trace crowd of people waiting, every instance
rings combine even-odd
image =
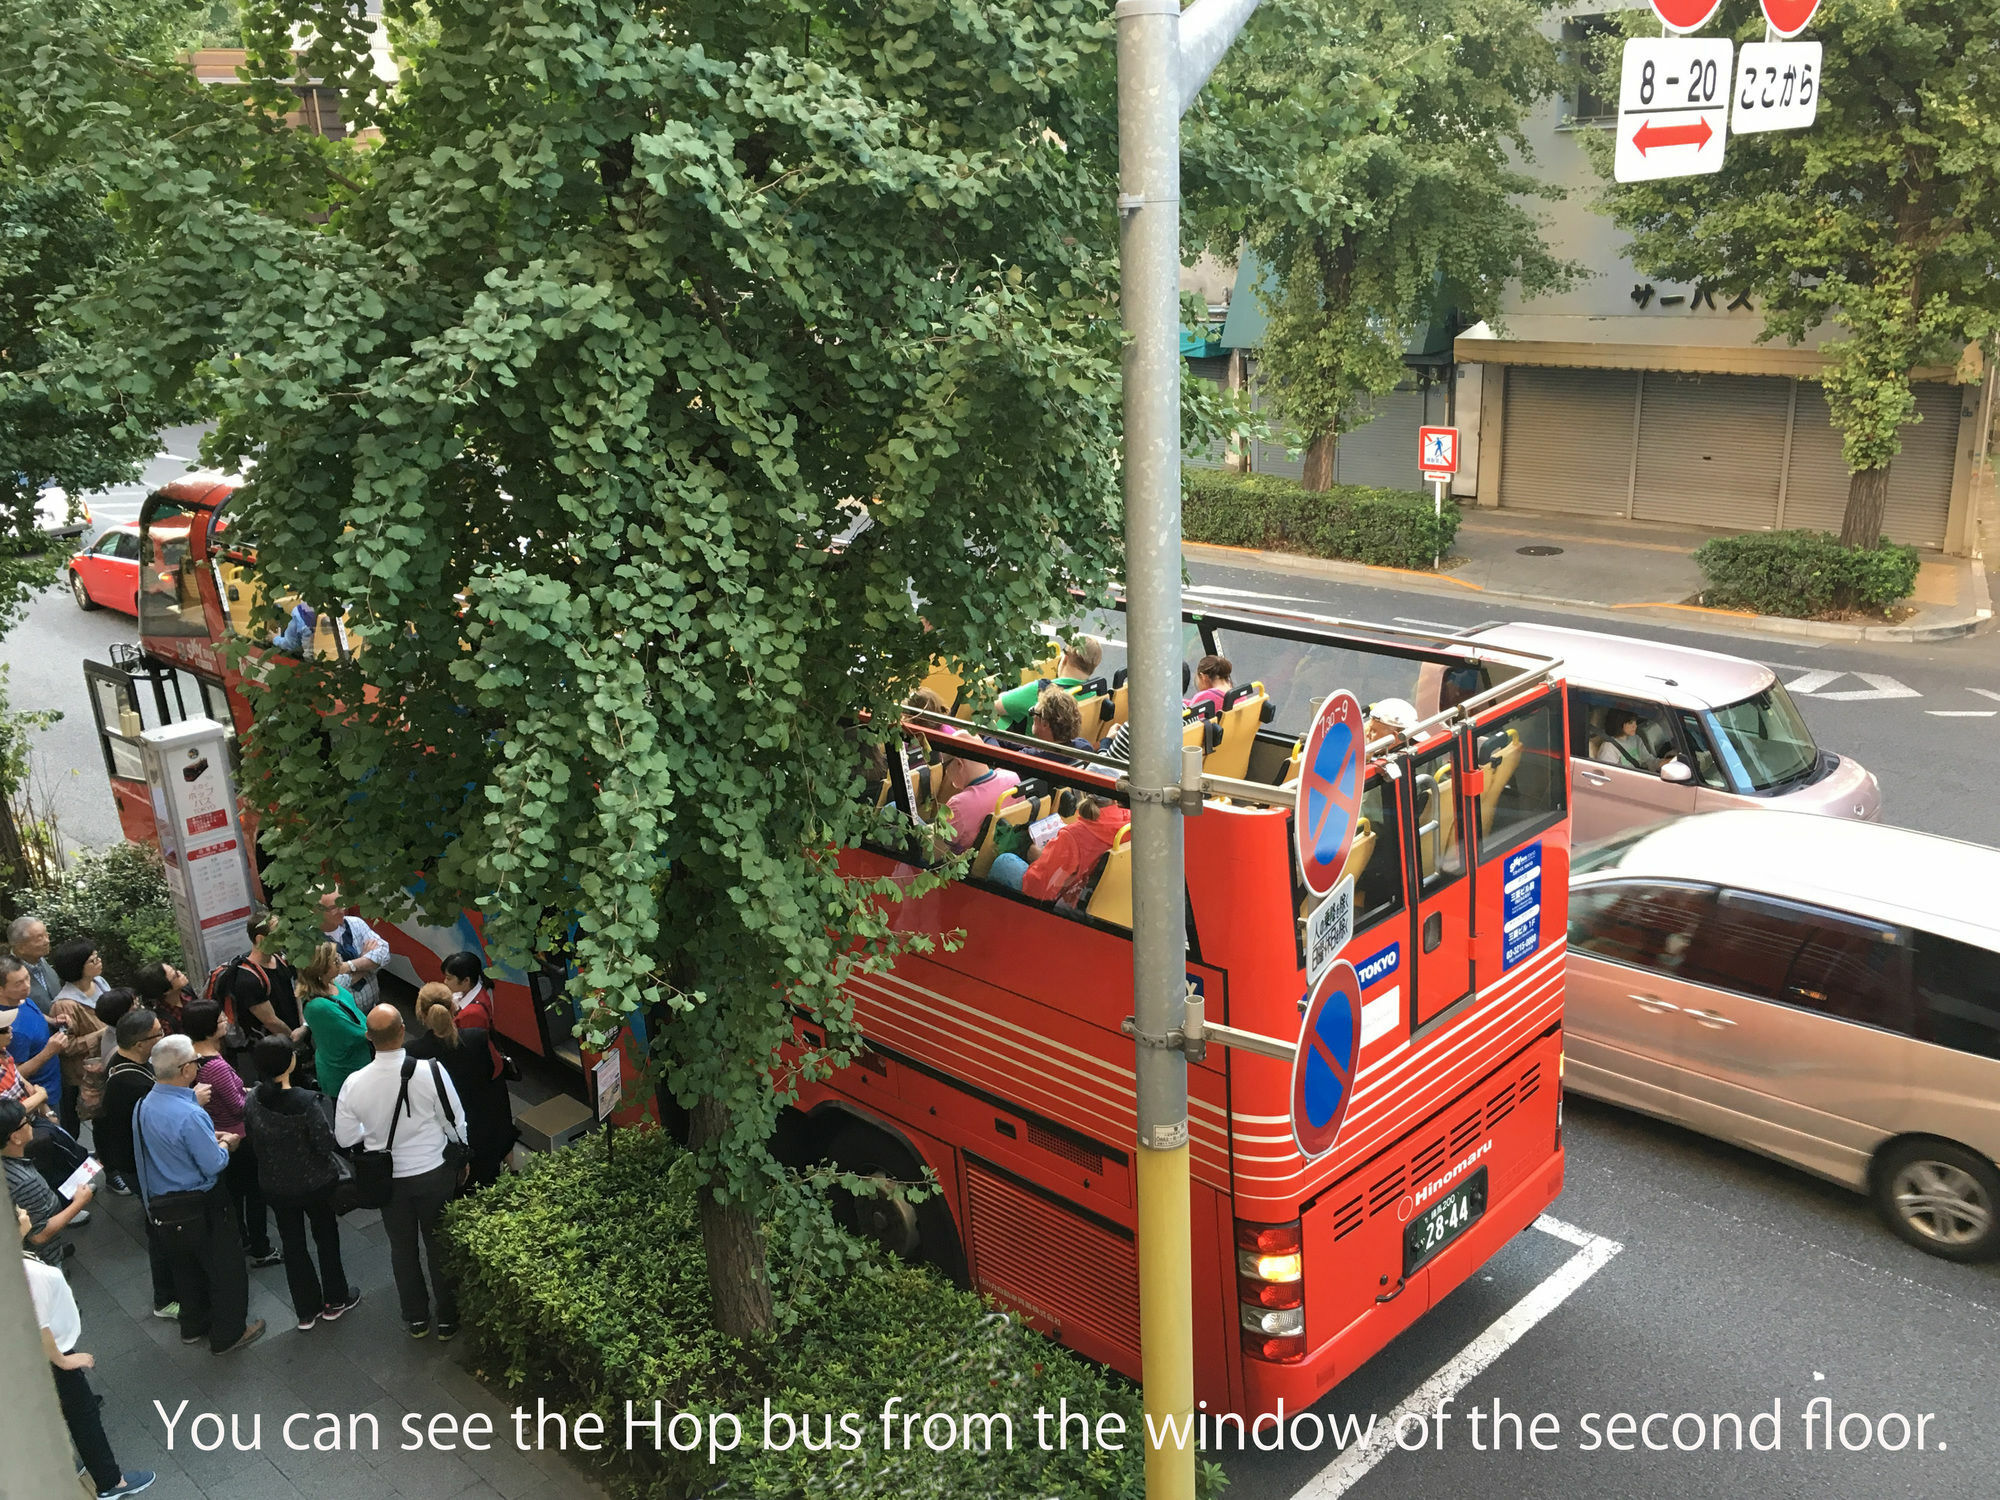
[[[81,1464],[101,1497],[135,1494],[154,1482],[151,1472],[121,1470],[105,1437],[63,1265],[75,1254],[97,1190],[140,1200],[155,1317],[177,1321],[182,1344],[225,1355],[255,1343],[267,1329],[249,1316],[250,1269],[282,1264],[298,1331],[341,1319],[361,1298],[343,1263],[340,1215],[357,1206],[381,1209],[402,1320],[410,1337],[454,1337],[458,1308],[436,1244],[442,1209],[456,1195],[495,1182],[516,1139],[504,1058],[492,1036],[492,987],[479,955],[465,951],[443,959],[444,980],[418,991],[413,1037],[396,1005],[382,1001],[377,976],[391,956],[387,942],[330,891],[321,896],[319,929],[297,966],[288,960],[278,918],[261,910],[248,922],[249,950],[198,984],[170,963],[153,962],[114,986],[95,944],[81,937],[52,946],[45,922],[29,915],[12,922],[0,968],[0,1152],[52,1375]]]

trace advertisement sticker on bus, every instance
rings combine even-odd
[[[1324,1155],[1334,1144],[1348,1111],[1360,1047],[1361,1025],[1361,986],[1352,964],[1337,960],[1315,988],[1302,1023],[1292,1074],[1291,1121],[1298,1149],[1309,1160]]]
[[[1507,856],[1504,862],[1502,893],[1502,955],[1503,973],[1537,951],[1540,945],[1542,846],[1539,840]]]
[[[1359,826],[1366,747],[1362,708],[1351,693],[1339,689],[1324,699],[1302,744],[1295,814],[1297,855],[1302,882],[1315,897],[1330,894],[1343,874]]]

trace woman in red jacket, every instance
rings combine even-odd
[[[1083,888],[1101,857],[1110,851],[1119,830],[1130,823],[1130,813],[1124,807],[1086,796],[1077,809],[1077,816],[1043,846],[1032,847],[1026,856],[1003,852],[992,862],[990,879],[1035,899],[1072,907],[1078,904]]]
[[[504,1071],[504,1058],[491,1038],[497,1034],[493,1012],[494,985],[484,970],[481,955],[470,951],[459,951],[444,958],[440,964],[444,983],[450,988],[457,1011],[456,1023],[459,1028],[476,1027],[484,1029],[491,1058],[493,1079],[502,1078]]]

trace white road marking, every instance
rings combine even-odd
[[[1432,620],[1406,617],[1392,617],[1392,623],[1396,623],[1446,631],[1455,633],[1464,627],[1454,624]]]
[[[1293,1500],[1337,1500],[1397,1449],[1396,1432],[1409,1414],[1422,1413],[1428,1420],[1446,1397],[1453,1397],[1559,1306],[1624,1248],[1621,1244],[1543,1214],[1534,1227],[1578,1247],[1577,1252],[1492,1323],[1414,1391],[1391,1413],[1377,1421],[1369,1438],[1340,1454],[1294,1495]]]
[[[1973,687],[1968,690],[1978,695],[2000,702],[2000,691],[1977,687]]]
[[[1299,596],[1288,596],[1217,586],[1194,585],[1186,587],[1183,593],[1280,602],[1312,602]]]
[[[1986,718],[2000,715],[2000,710],[1931,710],[1926,712],[1929,716],[1940,717],[1965,718]]]
[[[1804,676],[1786,685],[1789,693],[1817,697],[1822,701],[1873,701],[1921,697],[1920,692],[1887,675],[1863,672],[1848,672],[1820,669],[1809,672]],[[1851,689],[1835,692],[1822,691],[1828,684],[1850,674],[1868,685],[1866,689]]]

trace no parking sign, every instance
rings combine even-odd
[[[1352,963],[1338,959],[1314,988],[1303,1021],[1293,1065],[1291,1093],[1291,1121],[1297,1147],[1308,1160],[1324,1155],[1334,1144],[1349,1107],[1360,1046],[1361,986]]]
[[[1301,877],[1306,889],[1317,898],[1330,894],[1340,880],[1359,825],[1363,762],[1366,750],[1362,708],[1352,694],[1341,689],[1331,694],[1321,705],[1303,743],[1295,810],[1296,849]]]

